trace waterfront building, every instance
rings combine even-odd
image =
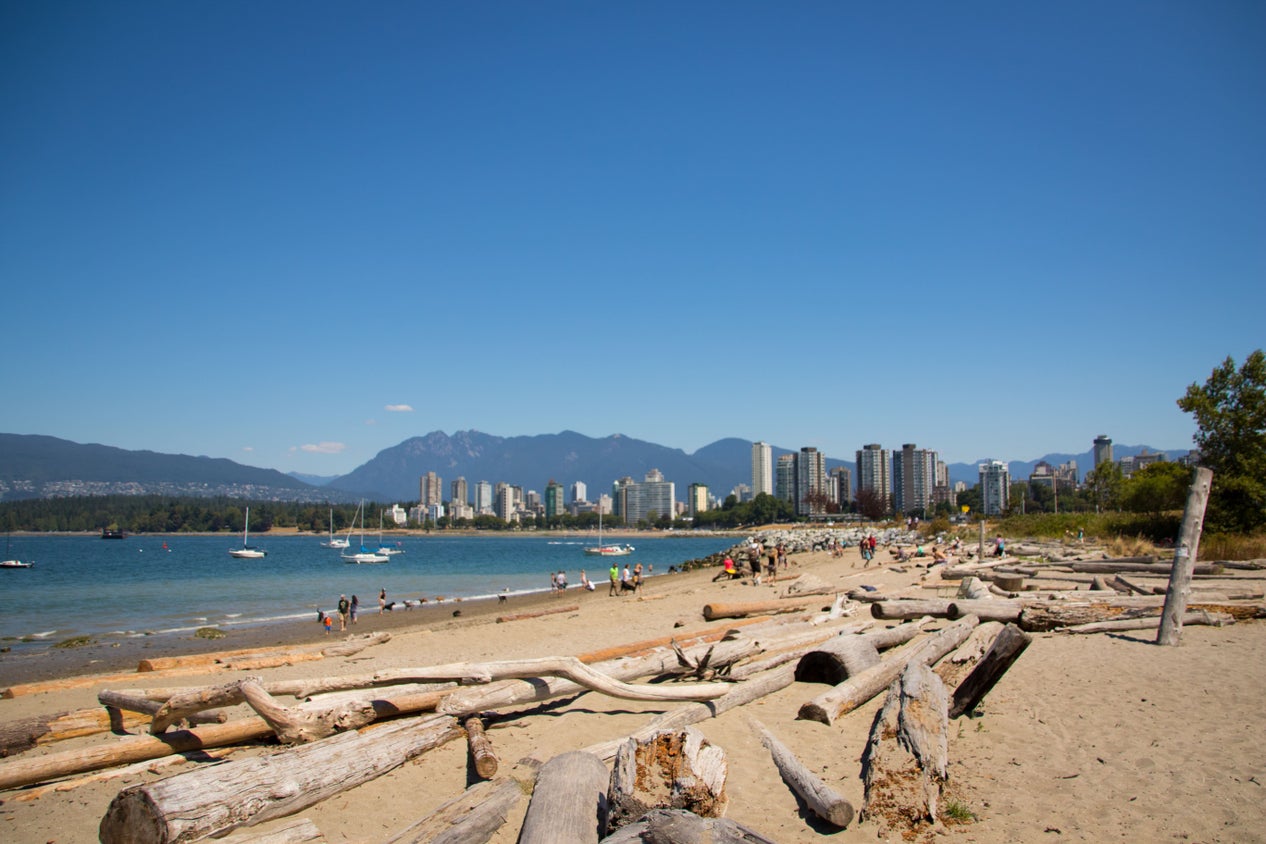
[[[621,503],[621,513],[627,526],[634,526],[643,520],[653,521],[663,516],[672,517],[675,513],[675,484],[666,480],[658,469],[652,469],[646,474],[643,483],[630,482],[620,486],[620,493],[623,499]]]
[[[546,520],[550,520],[561,515],[565,512],[564,507],[564,487],[551,478],[546,487],[544,503]]]
[[[443,502],[442,479],[434,471],[429,471],[419,479],[419,502],[425,506]]]
[[[754,497],[752,490],[748,485],[741,483],[732,488],[731,493],[735,498],[736,503],[741,503],[747,501],[751,501]]]
[[[856,490],[859,492],[864,489],[874,492],[888,506],[892,501],[892,475],[890,451],[876,443],[866,445],[856,452],[856,467],[858,475],[856,481]]]
[[[761,493],[774,494],[774,485],[772,451],[772,447],[764,442],[757,442],[752,444],[751,465],[751,489],[753,498]]]
[[[775,474],[775,497],[794,504],[796,500],[796,454],[789,453],[781,455],[777,458]]]
[[[824,505],[827,501],[825,461],[825,455],[814,447],[802,447],[796,457],[796,484],[795,513],[806,516],[820,514],[825,511]]]
[[[994,515],[1001,515],[1006,512],[1009,502],[1010,482],[1008,466],[1004,461],[993,460],[978,464],[978,469],[982,498],[982,504],[985,516]]]
[[[450,504],[465,504],[469,503],[469,496],[467,480],[463,477],[457,477],[451,484]]]
[[[485,515],[494,513],[494,493],[492,484],[486,481],[479,481],[475,487],[475,497],[474,508],[477,515]]]
[[[936,475],[937,452],[918,448],[914,443],[903,444],[901,451],[892,454],[892,479],[894,507],[897,513],[906,515],[920,513],[926,515],[931,508]]]
[[[571,502],[576,503],[587,502],[587,485],[582,481],[574,481],[571,487]]]
[[[687,513],[693,519],[699,512],[705,512],[708,510],[709,492],[707,484],[693,483],[688,486]]]

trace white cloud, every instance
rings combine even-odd
[[[242,451],[247,452],[253,452],[255,447],[251,446],[244,446],[243,448],[242,446]]]
[[[346,447],[345,443],[324,441],[316,444],[305,444],[299,447],[304,452],[324,454],[337,454],[343,452]]]
[[[407,404],[389,404],[385,406],[385,410],[389,412],[403,412],[401,413],[413,412],[413,408]]]

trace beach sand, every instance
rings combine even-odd
[[[1054,841],[1266,842],[1266,756],[1261,749],[1266,695],[1266,623],[1245,622],[1223,628],[1187,627],[1180,648],[1159,648],[1146,633],[1085,636],[1041,633],[985,700],[982,715],[950,722],[948,799],[959,801],[977,817],[971,822],[936,828],[917,840],[977,842]],[[97,690],[159,685],[210,686],[251,674],[270,679],[328,676],[454,662],[572,655],[685,631],[734,627],[735,621],[704,622],[705,603],[771,600],[786,584],[712,583],[712,570],[652,577],[640,597],[608,597],[605,582],[595,591],[511,598],[507,601],[448,603],[381,615],[372,606],[354,632],[391,631],[392,640],[351,657],[329,658],[270,669],[145,679],[145,673],[71,689],[0,700],[0,726],[33,716],[95,706]],[[784,690],[695,726],[728,755],[727,817],[779,842],[877,841],[875,824],[855,821],[840,832],[813,821],[781,778],[750,722],[755,717],[827,783],[861,807],[860,759],[880,697],[831,726],[794,719],[800,705],[827,687],[796,682]],[[472,782],[465,741],[453,741],[369,783],[303,810],[330,842],[382,842],[459,793]],[[500,775],[523,774],[523,757],[540,759],[628,734],[674,704],[627,701],[589,693],[496,713],[488,733],[501,760]],[[97,826],[118,790],[207,763],[184,762],[59,791],[40,788],[0,791],[0,839],[16,842],[84,842],[97,840]],[[134,671],[139,659],[185,652],[322,644],[340,637],[325,635],[313,616],[311,624],[233,632],[226,640],[145,640],[106,649],[59,652],[44,659],[0,660],[0,686],[85,672]],[[854,549],[837,558],[821,552],[792,555],[791,576],[806,570],[844,590],[865,584],[887,591],[916,588],[926,570],[911,566],[862,569]],[[13,758],[20,759],[118,741],[114,735],[101,734],[38,747]],[[514,843],[528,802],[524,799],[491,841]],[[574,605],[573,611],[498,623],[499,616]],[[237,750],[230,758],[274,752],[270,747]],[[870,617],[863,606],[853,618]]]

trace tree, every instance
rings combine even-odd
[[[1158,515],[1164,512],[1183,509],[1192,478],[1192,470],[1187,466],[1172,461],[1163,461],[1145,466],[1124,483],[1121,496],[1123,510]]]
[[[1117,508],[1123,480],[1121,469],[1115,462],[1105,461],[1099,465],[1086,476],[1085,485],[1098,511],[1112,510]]]
[[[869,487],[861,487],[857,490],[856,497],[857,511],[866,519],[872,521],[879,521],[888,514],[888,500],[876,490]]]
[[[1177,403],[1180,409],[1194,416],[1197,428],[1194,440],[1200,452],[1200,464],[1214,471],[1206,521],[1213,529],[1247,533],[1266,525],[1266,355],[1260,348],[1249,355],[1239,370],[1229,355],[1202,386],[1192,383]]]

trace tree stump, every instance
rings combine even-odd
[[[618,750],[608,788],[608,830],[614,830],[636,820],[655,808],[684,809],[701,817],[718,817],[723,814],[727,801],[724,788],[727,772],[725,752],[720,748],[709,743],[698,730],[688,727],[680,730],[659,733],[647,740],[628,739]]]

